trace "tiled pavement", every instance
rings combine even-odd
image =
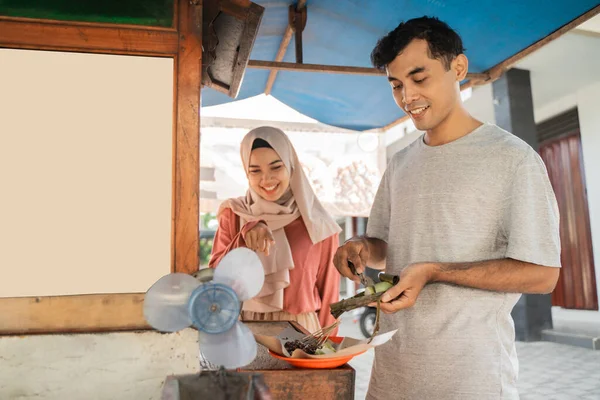
[[[600,351],[547,342],[539,342],[529,343],[517,342],[517,350],[520,362],[519,383],[519,390],[522,400],[600,400]],[[366,394],[373,360],[373,350],[353,359],[350,363],[356,370],[356,400],[363,400]],[[362,337],[357,325],[350,319],[344,319],[340,329],[340,335],[358,338]]]
[[[569,400],[573,399],[600,400],[600,351],[547,342],[539,342],[529,343],[517,342],[517,352],[520,360],[519,383],[519,391],[523,400]]]

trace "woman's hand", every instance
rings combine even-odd
[[[257,252],[262,252],[269,256],[270,248],[275,242],[273,235],[271,231],[265,223],[259,222],[256,226],[246,233],[244,239],[246,243],[247,248]]]

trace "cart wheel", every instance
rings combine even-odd
[[[362,333],[366,338],[370,338],[373,333],[376,317],[376,309],[374,308],[368,307],[363,313],[360,318],[359,325],[360,323],[360,328]]]

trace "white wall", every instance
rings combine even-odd
[[[465,107],[470,114],[477,119],[483,122],[495,123],[496,121],[494,110],[493,95],[492,84],[487,84],[481,86],[475,87],[470,98],[464,102]]]
[[[0,337],[0,400],[42,399],[47,400],[139,400],[159,400],[165,378],[169,375],[195,373],[199,372],[197,330],[187,329],[178,333],[164,334],[152,332],[62,335],[44,335]]]
[[[577,93],[573,91],[573,93],[540,106],[534,108],[534,119],[536,124],[542,122],[560,114],[567,111],[577,107],[578,100],[577,97]]]
[[[580,124],[583,158],[586,180],[592,239],[595,267],[597,288],[597,292],[600,297],[600,81],[597,82],[582,89],[577,92],[577,102]]]
[[[536,108],[549,104],[559,98],[563,98],[585,88],[591,83],[600,79],[600,36],[596,34],[582,34],[572,31],[545,45],[521,60],[515,67],[522,69],[530,70],[533,100]]]

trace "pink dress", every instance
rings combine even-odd
[[[339,245],[338,233],[316,244],[312,243],[303,220],[300,217],[284,228],[291,250],[294,263],[294,267],[290,272],[290,284],[284,291],[284,304],[283,313],[295,316],[317,312],[319,324],[323,327],[333,324],[335,320],[330,313],[329,304],[339,301],[339,288],[340,276],[333,264],[333,257]],[[240,231],[239,217],[230,209],[225,209],[219,216],[219,226],[214,238],[211,258],[208,266],[214,268],[228,251],[238,247],[245,247],[243,236],[256,225],[258,221],[246,223]],[[259,319],[269,320],[278,318],[272,318],[268,316]],[[315,331],[314,327],[305,326],[308,330]],[[296,319],[302,324],[302,319]]]

